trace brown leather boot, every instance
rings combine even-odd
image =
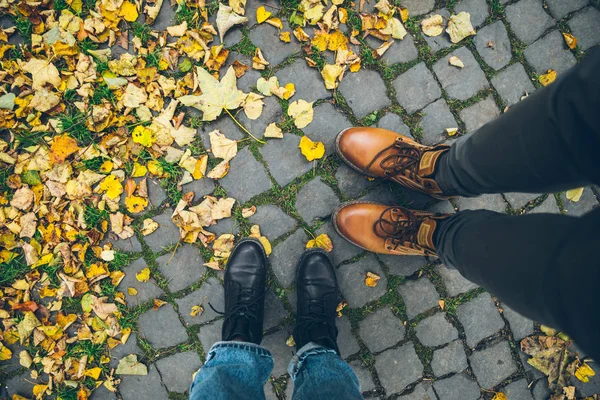
[[[397,206],[390,206],[372,202],[356,201],[340,205],[335,211],[332,217],[335,229],[344,238],[357,246],[369,251],[382,254],[399,255],[418,255],[437,256],[433,242],[433,235],[439,221],[452,216],[448,214],[436,214],[425,211],[410,210]]]
[[[361,173],[370,177],[384,178],[392,180],[411,189],[425,193],[435,198],[445,200],[452,196],[445,196],[433,177],[437,160],[440,156],[450,148],[446,145],[424,146],[409,138],[391,131],[378,128],[355,127],[346,129],[339,133],[336,140],[337,151],[341,158],[351,167]]]

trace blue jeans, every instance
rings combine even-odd
[[[205,364],[197,373],[190,389],[190,400],[266,399],[263,388],[273,368],[273,359],[271,353],[265,348],[252,343],[242,342],[217,342],[210,350]],[[349,400],[363,399],[358,380],[350,366],[336,354],[334,350],[320,346],[314,343],[309,343],[300,349],[289,365],[288,371],[294,382],[293,400],[342,399]]]

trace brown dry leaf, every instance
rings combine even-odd
[[[569,33],[562,33],[562,34],[567,45],[570,49],[574,49],[577,47],[577,43],[578,41],[576,37]]]
[[[154,232],[160,226],[157,222],[150,218],[146,218],[143,222],[143,225],[140,232],[141,232],[143,236],[146,236]]]
[[[156,310],[157,310],[164,305],[168,303],[159,299],[156,299],[156,298],[152,301],[154,302],[153,309]]]
[[[342,316],[342,311],[348,304],[349,303],[345,300],[342,300],[337,306],[336,308],[337,316],[340,317]]]
[[[448,25],[446,31],[449,35],[452,43],[457,43],[469,36],[477,34],[471,23],[470,18],[470,13],[463,11],[456,15],[452,15],[449,20]]]
[[[451,56],[449,59],[449,64],[462,69],[463,67],[464,69],[464,64],[459,58],[455,56]]]
[[[333,246],[332,242],[330,238],[327,234],[324,233],[320,235],[313,239],[308,241],[306,245],[306,249],[315,248],[319,248],[324,250],[328,252],[330,252],[333,250]]]
[[[275,124],[277,123],[270,123],[265,130],[264,135],[264,137],[269,138],[283,138],[283,133],[281,129]]]
[[[241,213],[243,218],[248,218],[255,214],[257,210],[256,205],[255,207],[254,205],[247,208],[243,208]]]
[[[223,234],[214,241],[213,246],[213,250],[216,257],[224,258],[224,259],[228,258],[234,246],[234,241],[235,237],[231,234]]]
[[[421,27],[424,34],[431,37],[439,36],[443,31],[443,20],[442,15],[436,14],[421,21]]]
[[[377,286],[378,283],[381,278],[381,277],[371,272],[367,272],[365,278],[365,285],[368,287],[373,287]]]
[[[252,67],[257,70],[264,70],[269,64],[269,63],[264,57],[260,48],[256,48],[256,50],[253,59],[252,58],[253,63]]]
[[[550,84],[555,81],[557,77],[557,73],[555,70],[549,69],[546,74],[544,74],[540,75],[538,79],[540,83],[544,86],[546,86]]]
[[[567,387],[563,387],[563,392],[567,399],[570,400],[574,400],[575,398],[575,387],[573,386],[569,386]]]
[[[250,67],[247,65],[242,63],[238,60],[235,60],[232,66],[234,68],[235,74],[238,79],[242,77]]]
[[[225,135],[220,133],[217,129],[209,133],[209,137],[211,146],[211,151],[214,157],[223,159],[224,161],[228,161],[237,155],[237,141],[232,140],[228,139]]]

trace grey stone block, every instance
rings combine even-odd
[[[310,180],[298,193],[295,205],[297,210],[300,215],[308,224],[312,224],[316,218],[323,218],[330,215],[340,202],[333,190],[322,181],[321,178]]]
[[[506,204],[500,194],[487,194],[477,197],[467,198],[463,197],[459,197],[456,202],[459,210],[473,210],[484,209],[498,212],[502,213],[506,211]]]
[[[510,347],[507,341],[502,341],[483,350],[474,352],[470,357],[471,367],[481,387],[485,389],[490,389],[494,387],[516,372],[517,372],[517,366],[512,358]]]
[[[349,197],[354,198],[374,185],[374,181],[368,179],[364,176],[345,164],[342,164],[338,169],[335,176],[340,190],[343,194]]]
[[[460,294],[465,293],[478,287],[476,284],[466,279],[455,269],[450,269],[443,265],[436,266],[437,273],[442,277],[442,281],[448,295],[452,297],[456,296]]]
[[[194,350],[181,353],[177,353],[157,361],[156,366],[162,378],[162,381],[170,392],[174,392],[183,393],[189,390],[192,380],[192,375],[203,365],[198,355]]]
[[[253,120],[249,119],[244,112],[240,112],[238,115],[239,122],[255,136],[262,139],[267,126],[272,123],[277,123],[281,121],[283,116],[283,112],[279,103],[279,100],[274,96],[262,98],[264,104],[262,113],[257,119]]]
[[[333,264],[336,265],[353,257],[361,253],[363,250],[345,239],[336,232],[331,221],[329,221],[322,225],[316,233],[316,236],[324,233],[328,235],[332,242],[333,246],[333,250],[328,254]]]
[[[527,61],[535,70],[539,74],[544,74],[550,69],[556,70],[559,76],[564,73],[570,68],[576,64],[576,59],[565,44],[563,36],[558,30],[554,30],[549,33],[526,48],[524,54]]]
[[[172,305],[166,304],[161,307],[157,310],[152,309],[140,315],[138,319],[138,326],[140,336],[148,340],[151,345],[158,349],[172,346],[186,342],[188,338],[186,331],[179,319],[179,318]]]
[[[274,366],[271,375],[276,378],[286,373],[288,364],[295,352],[295,348],[287,346],[286,342],[291,334],[286,328],[270,335],[264,337],[261,345],[269,350],[273,356],[274,360]]]
[[[156,368],[153,364],[147,365],[148,374],[139,376],[129,375],[120,376],[121,382],[119,385],[119,392],[123,399],[146,399],[167,400],[169,397],[166,389]]]
[[[589,0],[572,0],[568,1],[560,0],[545,0],[553,17],[559,20],[566,16],[568,14],[574,11],[578,10],[582,8],[589,3]]]
[[[599,206],[598,200],[590,187],[585,187],[582,196],[578,202],[574,202],[566,198],[566,193],[560,194],[563,201],[563,205],[567,215],[577,216],[581,216],[589,212],[593,209]]]
[[[167,198],[166,192],[160,185],[159,181],[152,179],[147,179],[146,182],[147,182],[148,198],[150,203],[154,208],[158,208]]]
[[[450,40],[448,33],[444,30],[440,35],[431,37],[423,34],[425,40],[433,53],[435,53],[443,49],[453,46],[453,44]],[[451,15],[450,11],[444,8],[444,9],[433,11],[427,17],[438,14],[442,16],[444,20],[444,23],[447,23]]]
[[[435,5],[435,0],[401,0],[400,3],[402,6],[407,8],[409,12],[409,16],[417,16],[425,14],[431,11]]]
[[[119,239],[115,234],[114,236],[111,234],[106,242],[110,241],[113,245],[114,249],[130,253],[137,252],[141,252],[142,248],[141,244],[135,235],[129,238],[125,239]]]
[[[432,308],[438,306],[439,296],[434,285],[425,277],[423,277],[413,281],[408,281],[404,284],[398,287],[398,291],[404,301],[408,318],[412,319],[423,312]]]
[[[553,19],[547,14],[539,0],[521,0],[513,4],[507,6],[505,10],[506,17],[513,31],[518,38],[526,44],[530,44],[540,37],[553,23]]]
[[[237,235],[239,232],[239,227],[236,221],[232,218],[226,218],[218,221],[215,225],[212,225],[206,229],[213,233],[218,237],[224,234],[230,234]]]
[[[439,86],[431,73],[427,68],[424,63],[420,63],[398,77],[393,81],[393,85],[396,91],[396,96],[400,105],[410,114],[421,109],[437,99],[441,96],[441,90]]]
[[[433,69],[448,96],[460,100],[467,100],[482,90],[489,86],[484,74],[476,60],[469,50],[465,47],[461,47],[438,61],[434,64]],[[464,68],[458,68],[450,65],[448,60],[452,56],[457,56],[464,64]]]
[[[536,193],[504,193],[505,198],[514,210],[520,209],[529,203],[529,202],[534,200],[543,195],[542,194]]]
[[[495,70],[499,70],[509,64],[512,56],[511,51],[512,51],[510,42],[507,31],[502,21],[497,21],[481,29],[474,38],[473,41],[476,47],[477,51],[486,63]],[[492,46],[489,45],[491,41]]]
[[[533,400],[532,394],[525,379],[522,379],[511,383],[505,387],[502,391],[506,395],[508,399],[515,400]]]
[[[362,70],[356,73],[346,74],[339,86],[339,90],[358,119],[362,118],[374,111],[379,110],[391,105],[391,101],[387,98],[385,85],[383,80],[379,74],[375,71],[367,70]]]
[[[171,253],[166,254],[156,259],[160,271],[168,281],[167,286],[172,293],[183,289],[198,281],[202,276],[206,269],[203,265],[204,262],[199,252],[198,248],[190,244],[186,244],[178,248],[174,255]]]
[[[465,124],[468,132],[473,132],[489,122],[499,117],[500,113],[492,96],[488,96],[487,98],[475,104],[460,111],[460,117]]]
[[[479,399],[481,395],[479,387],[476,382],[473,381],[462,374],[458,374],[449,378],[436,381],[433,384],[435,390],[440,399],[447,400],[475,400]]]
[[[154,279],[150,278],[147,282],[139,282],[136,278],[136,274],[148,266],[144,260],[140,258],[124,269],[125,275],[119,284],[117,290],[125,293],[125,299],[128,307],[133,307],[146,302],[152,299],[157,298],[163,295],[163,291],[158,287]],[[137,294],[134,296],[130,295],[127,290],[129,288],[133,288],[137,290]]]
[[[206,325],[202,325],[199,330],[198,337],[202,345],[203,350],[205,355],[207,356],[212,346],[217,342],[222,340],[222,332],[223,320],[221,319],[215,321],[210,324]]]
[[[170,2],[163,2],[159,12],[155,20],[151,26],[150,24],[150,29],[157,31],[162,31],[166,30],[166,27],[176,24],[175,15],[175,8],[171,6]]]
[[[395,316],[389,308],[383,308],[367,316],[360,324],[359,334],[372,353],[377,353],[395,345],[404,338],[405,328],[401,321]]]
[[[378,373],[379,379],[386,392],[387,397],[392,394],[401,392],[410,384],[420,379],[423,375],[423,366],[415,351],[413,343],[408,343],[398,348],[387,350],[376,357],[375,366]]]
[[[310,102],[331,97],[331,93],[326,89],[321,76],[318,70],[308,67],[305,60],[299,59],[276,73],[281,87],[289,83],[294,83],[296,90],[294,97],[290,100],[302,99]]]
[[[560,213],[560,210],[558,206],[555,198],[554,195],[550,194],[542,203],[530,211],[528,212],[533,213],[551,213],[556,214]]]
[[[264,316],[263,329],[267,330],[276,326],[284,319],[289,316],[285,309],[281,300],[272,290],[268,290],[267,294],[265,296],[265,304],[264,308],[265,312]]]
[[[286,233],[290,232],[296,226],[296,222],[293,218],[286,214],[277,206],[268,204],[270,205],[258,206],[255,214],[249,218],[250,224],[258,224],[260,227],[262,235],[266,236],[271,241],[276,239]]]
[[[409,128],[403,121],[399,115],[392,113],[388,113],[379,120],[377,124],[377,127],[399,133],[405,136],[411,137],[411,133]]]
[[[446,133],[446,128],[457,128],[458,125],[445,100],[443,99],[439,99],[422,110],[423,115],[421,123],[423,132],[422,143],[426,145],[433,145],[442,143],[448,140],[448,137]]]
[[[339,285],[344,298],[348,301],[349,306],[355,308],[361,307],[368,303],[377,299],[387,292],[387,280],[380,265],[372,254],[354,263],[341,266],[336,272]],[[364,283],[366,272],[371,272],[381,277],[376,287],[367,287]]]
[[[194,325],[204,323],[213,320],[219,316],[208,304],[209,301],[216,310],[224,310],[224,288],[220,281],[211,277],[197,290],[180,299],[175,300],[178,306],[180,314],[187,325]],[[192,307],[200,305],[204,308],[204,312],[200,313],[193,317],[190,314]]]
[[[381,62],[391,65],[401,63],[406,63],[414,60],[418,58],[418,51],[414,43],[413,37],[408,33],[402,40],[396,39],[391,46],[380,59]],[[370,35],[366,40],[367,44],[372,48],[375,49],[382,45],[384,42]]]
[[[488,5],[485,0],[463,0],[454,6],[454,12],[457,14],[463,11],[470,13],[471,17],[471,22],[474,27],[478,27],[483,24],[489,15]],[[480,33],[478,31],[478,36]]]
[[[172,222],[171,217],[173,210],[168,208],[161,214],[153,217],[153,220],[159,224],[159,228],[149,235],[144,237],[145,243],[149,246],[152,251],[157,252],[162,250],[166,247],[174,244],[178,242],[180,237],[179,228]]]
[[[313,163],[307,161],[298,148],[301,138],[295,134],[288,133],[281,139],[276,139],[268,140],[267,144],[263,146],[259,150],[264,160],[267,164],[272,176],[282,188],[298,177],[310,171],[313,167]]]
[[[572,30],[573,35],[578,39],[578,45],[582,50],[587,50],[599,44],[600,44],[600,10],[590,6],[580,11],[574,15],[568,23]]]
[[[500,315],[491,297],[488,293],[483,293],[470,301],[461,305],[457,309],[458,319],[463,326],[466,337],[466,342],[469,347],[473,348],[482,340],[496,333],[502,329],[505,324]]]
[[[255,196],[271,189],[271,182],[262,164],[257,161],[247,147],[239,152],[230,162],[231,167],[229,172],[224,178],[220,180],[222,186],[227,191],[228,195],[236,199],[242,204],[246,202]],[[248,171],[252,171],[249,175]]]
[[[523,96],[530,94],[535,90],[535,88],[521,63],[515,63],[497,74],[491,79],[491,83],[507,106],[511,106],[519,102]]]
[[[368,392],[375,389],[375,384],[368,368],[366,368],[360,360],[349,361],[349,364],[359,381],[359,384],[362,392]]]
[[[30,371],[26,371],[21,374],[15,376],[3,382],[3,386],[5,387],[7,392],[11,399],[16,395],[28,398],[32,397],[33,387],[37,384],[47,384],[47,379],[44,381],[42,378],[34,379],[31,378]]]
[[[535,385],[532,392],[535,400],[548,400],[550,397],[552,393],[548,386],[547,379],[539,379],[535,384]]]
[[[187,184],[183,185],[182,190],[185,193],[190,192],[194,192],[194,201],[199,201],[206,195],[210,194],[214,191],[215,185],[213,180],[208,178],[204,178],[197,180],[195,180]]]
[[[444,313],[439,313],[421,320],[415,329],[417,337],[422,344],[429,347],[439,346],[450,342],[458,338],[458,332],[454,326],[445,319]]]
[[[270,64],[271,68],[276,66],[286,59],[299,51],[298,42],[292,34],[292,42],[288,43],[281,41],[279,37],[280,30],[266,23],[263,23],[250,30],[249,36],[251,40],[256,46],[260,48],[265,58]]]
[[[303,128],[304,134],[314,141],[319,141],[323,143],[325,147],[325,155],[327,156],[335,152],[335,141],[338,133],[347,128],[352,127],[352,124],[344,114],[336,109],[331,103],[327,102],[314,108],[314,116],[313,120],[307,127]],[[298,153],[301,154],[299,150],[297,149]]]
[[[133,354],[137,355],[139,361],[144,355],[144,351],[138,346],[137,335],[136,333],[132,333],[125,344],[121,344],[109,350],[110,355],[109,368],[117,368],[120,360],[128,355]]]
[[[523,316],[505,305],[502,306],[504,310],[503,314],[508,321],[515,340],[519,341],[528,336],[534,334],[534,325],[533,321]]]
[[[460,373],[468,367],[467,358],[461,340],[455,340],[446,346],[440,349],[434,351],[431,366],[435,376],[439,377],[451,373]]]
[[[94,390],[89,397],[90,400],[118,400],[117,393],[110,392],[103,384],[95,389]]]
[[[379,254],[377,256],[381,262],[383,262],[388,268],[391,275],[409,276],[413,274],[422,267],[426,265],[427,261],[424,257],[416,256],[405,256],[385,255]]]
[[[432,382],[425,381],[415,386],[414,390],[410,394],[399,396],[399,400],[435,400],[436,396],[434,392],[432,386]]]
[[[288,237],[274,248],[270,258],[271,267],[279,283],[284,287],[288,287],[294,280],[296,273],[296,265],[305,248],[305,245],[308,240],[306,235],[303,229],[298,229],[297,231]]]
[[[338,329],[338,336],[337,341],[341,356],[345,358],[356,353],[360,350],[360,346],[355,338],[352,334],[350,321],[347,316],[343,316],[336,319],[336,325]]]

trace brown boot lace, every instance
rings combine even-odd
[[[408,247],[413,248],[417,247],[418,243],[417,237],[423,217],[417,216],[408,210],[398,207],[389,207],[383,211],[379,219],[374,224],[374,232],[377,236],[386,241],[386,249],[391,250],[409,243]],[[391,245],[387,244],[387,239],[391,239]]]
[[[405,142],[400,138],[396,138],[393,144],[379,151],[365,169],[368,170],[382,154],[391,149],[397,150],[397,153],[385,157],[381,160],[380,165],[387,177],[391,177],[408,172],[410,178],[413,179],[418,175],[418,169],[420,160],[422,156],[422,152],[417,148]]]

